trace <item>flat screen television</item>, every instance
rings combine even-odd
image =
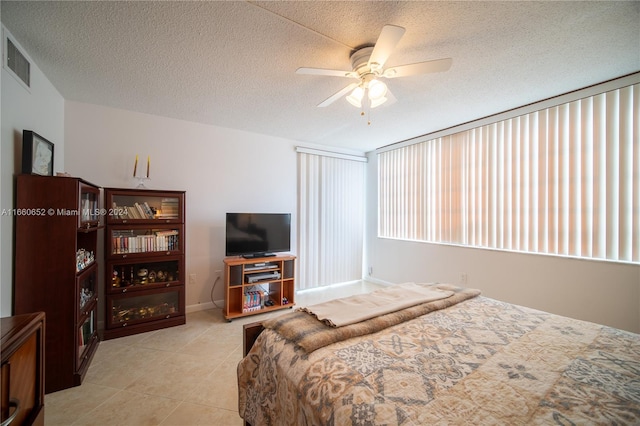
[[[225,248],[226,256],[242,256],[248,258],[268,256],[272,256],[277,252],[290,252],[291,224],[291,213],[226,213],[226,229]]]

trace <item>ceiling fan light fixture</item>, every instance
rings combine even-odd
[[[386,95],[387,89],[386,84],[376,79],[374,79],[369,82],[368,87],[368,98],[372,101],[382,98]]]
[[[342,89],[319,104],[318,107],[324,107],[343,97],[348,93],[351,92],[346,98],[348,102],[358,108],[362,108],[362,101],[366,93],[367,98],[365,102],[366,107],[374,108],[390,100],[392,104],[398,99],[388,90],[386,84],[378,79],[383,78],[394,78],[446,71],[450,69],[452,62],[452,58],[426,61],[410,64],[400,65],[385,69],[385,64],[405,32],[405,28],[394,25],[384,25],[377,40],[373,46],[367,46],[353,50],[350,56],[351,71],[317,68],[311,68],[301,67],[296,70],[296,74],[306,74],[339,77],[355,78],[359,83],[352,83]]]
[[[361,86],[357,86],[351,93],[351,94],[346,97],[346,100],[352,105],[356,107],[361,108],[362,106],[362,99],[364,95],[364,90]]]
[[[371,108],[375,108],[383,104],[388,100],[387,98],[383,96],[383,97],[371,100],[371,104],[370,106]]]

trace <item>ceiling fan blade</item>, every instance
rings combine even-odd
[[[383,74],[384,77],[389,78],[394,78],[429,73],[446,71],[452,66],[452,59],[450,58],[443,59],[398,66],[386,69]]]
[[[316,106],[319,107],[326,107],[345,95],[359,85],[357,84],[359,83],[352,83],[339,91]]]
[[[327,69],[313,68],[301,67],[296,70],[296,74],[315,75],[329,76],[344,77],[358,77],[357,74],[351,71],[347,71]]]
[[[405,28],[393,25],[385,25],[380,34],[369,59],[368,64],[371,68],[371,64],[375,63],[382,67],[389,57],[404,34],[405,32]]]

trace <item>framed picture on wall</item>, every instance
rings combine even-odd
[[[54,144],[31,130],[24,130],[23,133],[22,172],[28,174],[35,174],[45,176],[53,176],[54,156]]]

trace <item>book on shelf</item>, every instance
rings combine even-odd
[[[136,253],[179,250],[179,234],[178,230],[157,231],[151,234],[143,234],[141,235],[135,234],[133,230],[112,231],[112,254]]]
[[[143,209],[143,208],[140,204],[136,202],[134,205],[136,209],[137,215],[138,213],[138,218],[146,218],[146,214]]]
[[[111,207],[112,208],[111,212],[111,216],[116,219],[121,219],[122,214],[120,212],[116,202],[112,202]]]
[[[119,206],[116,202],[112,202],[112,217],[116,219],[138,219],[137,210],[129,206]]]
[[[155,214],[147,202],[141,203],[137,203],[137,202],[133,204],[136,209],[138,216],[139,219],[154,219]]]
[[[159,218],[163,218],[168,219],[175,218],[179,217],[179,203],[177,198],[164,198],[161,200],[160,211],[155,215]]]
[[[131,206],[118,206],[115,201],[112,204],[112,217],[118,219],[152,219],[159,218],[160,215],[156,214],[157,209],[151,206],[146,202],[140,203],[136,202]],[[177,216],[171,216],[176,218]]]
[[[155,217],[155,209],[150,206],[147,202],[144,202],[142,205],[144,210],[147,217],[147,218],[152,219]]]

